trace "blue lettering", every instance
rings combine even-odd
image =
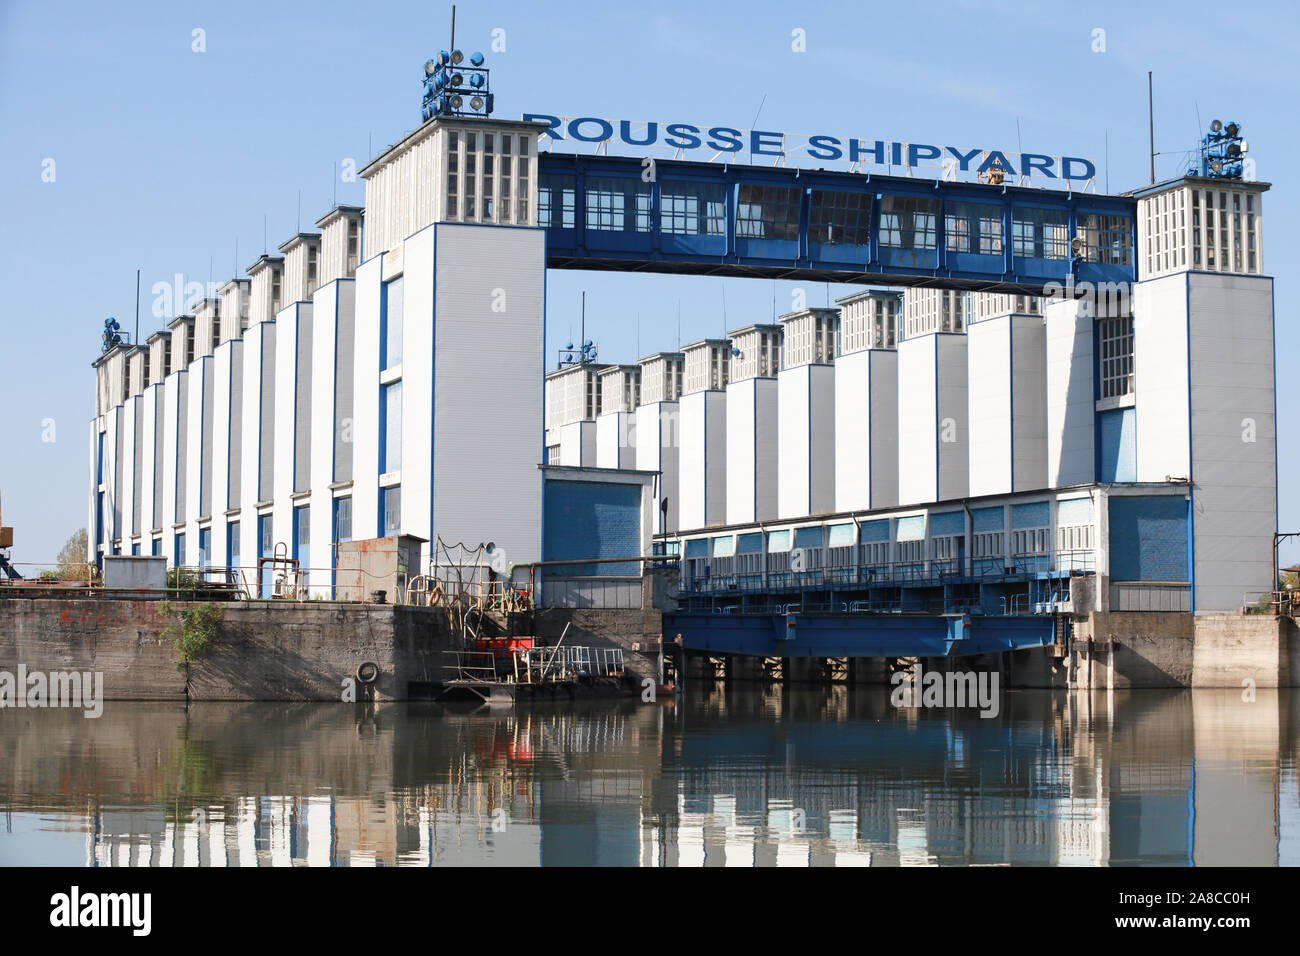
[[[1047,178],[1057,178],[1053,170],[1054,158],[1045,155],[1021,153],[1022,172],[1027,175],[1031,174],[1035,170],[1040,170]]]
[[[688,124],[671,124],[666,127],[668,137],[665,141],[668,145],[676,148],[689,149],[697,148],[702,144],[698,135],[699,131],[698,127]]]
[[[876,140],[871,148],[864,150],[862,140],[854,139],[849,142],[849,162],[859,162],[868,154],[872,157],[871,162],[882,166],[885,162],[885,145],[883,141]]]
[[[1090,160],[1073,157],[1063,157],[1061,177],[1068,179],[1091,179],[1096,177],[1096,167]],[[1081,164],[1084,170],[1077,175],[1072,172],[1073,164]]]
[[[838,139],[830,136],[817,135],[809,138],[808,153],[814,158],[826,160],[838,160],[844,155]]]
[[[978,170],[978,172],[985,172],[990,168],[995,166],[1002,169],[1007,173],[1014,175],[1016,171],[1015,168],[1001,151],[993,150],[988,153],[987,157]]]
[[[908,151],[908,166],[913,167],[917,166],[920,159],[937,159],[942,155],[942,151],[938,147],[920,144],[909,144]],[[922,150],[926,151],[923,155]]]
[[[560,118],[543,114],[524,114],[522,118],[522,122],[539,122],[543,121],[548,124],[548,128],[541,133],[552,138],[561,140],[565,137],[558,135],[553,131],[560,127],[562,122]]]
[[[750,152],[767,155],[783,155],[782,139],[783,134],[776,132],[761,131],[753,130],[750,136]],[[764,146],[773,146],[774,150],[763,149]]]
[[[709,130],[707,134],[710,138],[707,144],[710,149],[722,152],[735,152],[743,149],[743,141],[741,131],[725,127],[714,127]]]
[[[963,154],[959,149],[950,146],[946,149],[958,160],[959,168],[963,171],[969,170],[969,162],[975,157],[980,154],[981,150],[977,149],[970,150],[969,153]]]
[[[651,145],[655,143],[658,137],[658,123],[649,121],[646,126],[646,138],[642,140],[636,140],[632,138],[631,131],[632,123],[623,119],[620,123],[620,137],[625,144],[632,145]]]
[[[605,142],[613,138],[613,129],[611,124],[606,120],[598,118],[588,117],[571,120],[567,131],[572,139],[584,142]],[[594,136],[584,135],[581,128],[583,124],[596,124],[600,132]]]
[[[902,143],[891,143],[891,165],[902,165]]]

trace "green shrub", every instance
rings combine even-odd
[[[179,620],[163,630],[162,636],[170,640],[178,655],[177,666],[181,668],[194,662],[209,652],[215,639],[224,612],[214,604],[173,605],[171,601],[161,601],[158,609],[164,617],[175,617]]]

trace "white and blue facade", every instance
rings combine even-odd
[[[366,206],[339,206],[177,318],[143,347],[117,347],[98,360],[97,413],[91,431],[93,554],[162,553],[180,565],[249,568],[279,550],[301,562],[312,595],[333,594],[336,543],[402,534],[425,540],[422,562],[436,561],[436,542],[493,543],[510,564],[613,556],[642,547],[682,554],[683,593],[707,601],[811,588],[895,610],[964,606],[995,614],[1022,593],[1060,602],[1070,574],[1092,576],[1098,609],[1232,610],[1247,592],[1268,590],[1277,499],[1272,279],[1262,271],[1262,184],[1186,177],[1120,197],[791,169],[664,161],[652,183],[631,158],[539,153],[540,123],[435,117],[365,166]],[[546,269],[581,267],[775,277],[888,285],[625,365],[581,363],[546,372]],[[1045,583],[1035,593],[1012,587],[1028,574]]]

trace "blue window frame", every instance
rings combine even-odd
[[[400,533],[401,523],[401,485],[387,488],[381,490],[380,536],[387,536]]]
[[[381,413],[382,425],[380,435],[380,473],[384,474],[401,470],[402,460],[402,383],[399,381],[383,387],[381,393]]]
[[[404,333],[404,289],[403,280],[401,276],[383,284],[383,307],[381,311],[381,371],[396,367],[402,364]]]
[[[334,500],[334,518],[333,522],[334,534],[334,542],[348,542],[352,540],[352,500],[349,496]]]
[[[310,567],[310,507],[299,507],[294,509],[293,522],[293,537],[292,541],[293,553],[293,558],[298,561],[300,569]]]
[[[725,235],[725,192],[722,183],[711,183],[679,181],[661,183],[661,232],[665,234],[721,236]]]

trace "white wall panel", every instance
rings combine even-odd
[[[1094,378],[1093,320],[1076,300],[1050,301],[1045,310],[1047,365],[1046,375],[1047,409],[1047,485],[1053,488],[1094,481],[1095,473],[1094,442],[1095,405]]]

